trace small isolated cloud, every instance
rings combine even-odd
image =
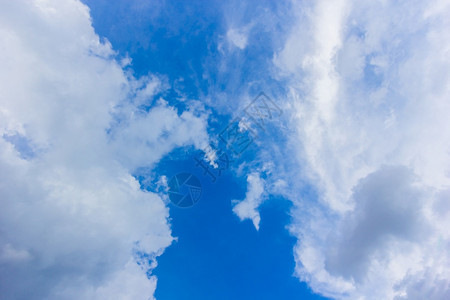
[[[248,39],[248,30],[244,28],[239,29],[235,28],[231,28],[227,31],[226,38],[227,36],[227,41],[232,45],[242,50],[246,48],[247,47]]]
[[[258,173],[250,173],[247,178],[247,190],[246,194],[245,199],[241,201],[237,200],[233,200],[234,206],[233,211],[241,220],[250,219],[253,223],[256,229],[259,230],[260,216],[258,210],[257,210],[260,205],[264,199],[264,181]]]

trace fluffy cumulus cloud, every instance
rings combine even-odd
[[[246,193],[245,199],[241,201],[237,200],[232,201],[235,203],[233,208],[233,212],[242,220],[251,219],[256,229],[259,230],[260,216],[258,210],[257,210],[260,205],[264,199],[264,181],[258,173],[250,173],[247,178],[248,185],[248,189]]]
[[[321,1],[297,6],[297,21],[283,47],[273,58],[281,77],[288,82],[288,100],[294,111],[292,126],[296,128],[296,136],[291,138],[290,144],[296,145],[296,155],[305,181],[314,186],[318,193],[318,201],[314,203],[298,197],[290,196],[295,205],[291,230],[299,239],[294,250],[297,264],[296,273],[301,280],[308,282],[315,292],[338,299],[450,299],[450,234],[449,230],[450,208],[450,124],[448,116],[450,111],[450,1],[339,1]]]
[[[207,137],[205,116],[189,109],[181,113],[161,99],[154,99],[157,92],[164,88],[158,78],[151,76],[136,79],[117,62],[110,44],[97,36],[92,27],[88,8],[77,0],[26,0],[14,1],[0,0],[0,8],[0,129],[0,291],[1,299],[152,299],[157,279],[148,273],[156,264],[155,260],[172,241],[166,205],[157,194],[141,190],[139,184],[131,174],[137,167],[153,165],[175,147],[204,144]]]

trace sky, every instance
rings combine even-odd
[[[413,1],[363,0],[266,1],[64,0],[0,0],[0,299],[394,299],[450,299],[450,0]]]

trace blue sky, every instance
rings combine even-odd
[[[232,211],[231,199],[245,198],[246,186],[245,178],[234,177],[229,172],[219,177],[216,182],[212,183],[210,177],[203,175],[203,169],[196,167],[193,157],[195,153],[188,154],[185,159],[175,159],[181,155],[178,153],[160,162],[155,171],[170,176],[179,172],[190,172],[201,180],[203,191],[200,201],[190,208],[179,208],[170,203],[170,212],[173,234],[179,238],[158,260],[158,266],[153,272],[158,278],[158,286],[155,293],[156,299],[271,299],[278,297],[285,299],[326,299],[312,293],[306,284],[299,282],[293,275],[295,266],[292,251],[295,241],[286,228],[290,221],[289,212],[290,202],[280,197],[269,198],[261,207],[262,222],[258,232],[249,220],[242,222]]]
[[[34,0],[0,1],[0,245],[0,299],[439,299],[450,299],[450,200],[450,101],[450,4],[448,0],[413,1],[254,1]],[[199,192],[187,184],[178,192],[174,179],[180,172],[197,177],[202,186],[199,201],[191,207],[177,207],[170,196]]]

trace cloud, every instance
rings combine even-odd
[[[416,242],[425,240],[429,233],[427,229],[428,225],[424,217],[424,207],[423,190],[416,186],[411,172],[403,167],[385,167],[367,176],[356,187],[353,195],[355,202],[355,207],[351,214],[344,217],[341,225],[340,236],[336,237],[336,244],[330,247],[326,262],[328,271],[350,278],[363,279],[367,271],[370,258],[377,251],[388,251],[388,245],[392,239]]]
[[[235,204],[233,208],[233,212],[239,217],[241,221],[247,219],[251,219],[256,229],[259,230],[260,216],[257,210],[260,205],[264,199],[264,181],[258,173],[252,173],[247,176],[247,181],[248,185],[246,194],[245,199],[241,201],[237,200],[232,200]]]
[[[0,62],[2,66],[0,73],[0,204],[0,293],[4,298],[51,299],[151,299],[156,286],[156,277],[145,274],[156,266],[156,259],[172,241],[167,209],[158,194],[141,190],[139,184],[131,174],[136,167],[152,166],[163,156],[176,147],[207,144],[206,116],[192,108],[180,113],[162,99],[154,101],[155,94],[165,88],[161,80],[151,75],[137,79],[122,69],[121,64],[114,59],[115,53],[108,42],[100,40],[92,27],[88,8],[78,1],[0,1]]]
[[[294,251],[297,265],[296,274],[302,280],[308,282],[315,292],[338,299],[446,299],[450,290],[450,257],[447,252],[450,240],[447,221],[450,179],[450,123],[448,119],[450,90],[449,27],[450,6],[448,1],[439,1],[407,3],[339,1],[331,5],[324,0],[311,4],[297,4],[298,22],[292,28],[283,48],[274,56],[274,63],[279,69],[279,77],[287,81],[287,98],[294,109],[291,126],[296,128],[295,136],[291,136],[289,144],[294,146],[301,175],[297,180],[309,183],[318,192],[318,202],[300,197],[301,191],[289,196],[296,205],[291,232],[299,238]]]
[[[227,32],[226,36],[229,43],[242,50],[246,48],[248,40],[248,35],[247,30],[243,29],[239,30],[234,28],[230,28]]]
[[[337,216],[335,212],[320,206],[310,207],[307,214],[303,211],[296,211],[295,216],[302,215],[303,219],[293,224],[291,230],[301,238],[295,249],[298,276],[309,283],[313,289],[325,295],[338,299],[378,299],[382,298],[393,299],[421,299],[414,294],[427,295],[433,299],[445,299],[444,295],[448,294],[448,266],[450,262],[446,249],[449,244],[449,236],[444,229],[448,222],[441,218],[436,219],[437,211],[431,208],[430,203],[434,202],[437,195],[430,191],[412,171],[402,166],[385,166],[361,180],[355,187],[352,198],[355,202],[355,207],[351,212]]]
[[[174,148],[182,146],[193,145],[200,149],[205,145],[208,138],[206,130],[207,115],[199,115],[193,110],[187,110],[179,114],[175,108],[168,106],[167,102],[163,100],[155,104],[149,112],[131,112],[132,116],[128,121],[123,117],[122,122],[129,123],[125,126],[120,126],[111,132],[111,147],[113,147],[123,163],[132,170],[136,169],[137,167],[150,165],[160,159]],[[133,145],[132,149],[129,145]]]

